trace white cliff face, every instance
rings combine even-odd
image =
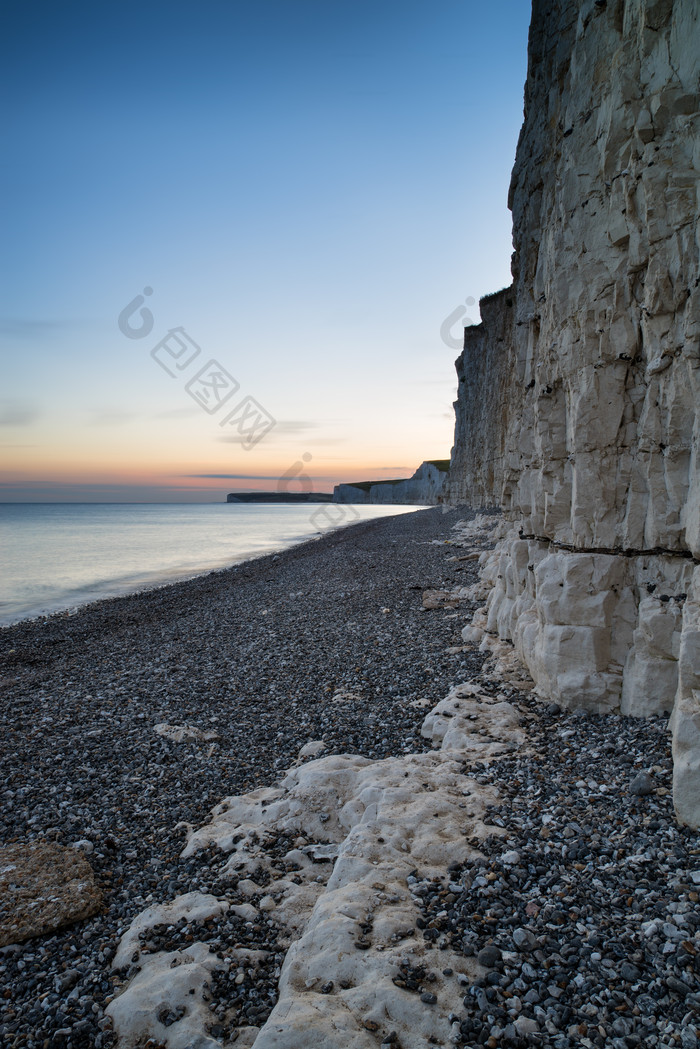
[[[340,484],[334,488],[333,502],[361,504],[365,503],[434,505],[442,501],[448,480],[448,472],[438,467],[434,462],[427,461],[422,464],[411,478],[399,481],[378,482],[368,487],[358,487],[352,484]]]
[[[700,770],[700,567],[695,567],[685,607],[683,628],[679,642],[678,674],[679,678],[676,700],[671,721],[673,733],[674,790],[674,806],[680,821],[694,827],[698,826]]]
[[[486,606],[486,629],[514,642],[517,653],[536,681],[539,693],[563,705],[638,716],[671,712],[679,680],[679,656],[684,620],[685,595],[693,575],[693,561],[665,556],[631,557],[561,551],[541,541],[520,539],[513,531],[499,545],[485,566],[485,579],[491,586]]]
[[[677,812],[682,821],[700,826],[700,707],[695,576],[700,555],[700,256],[698,191],[700,162],[700,8],[694,0],[556,0],[535,0],[530,38],[525,113],[509,195],[514,223],[513,287],[482,301],[483,324],[466,331],[465,350],[457,365],[460,382],[449,498],[483,506],[501,504],[512,529],[489,562],[488,629],[512,640],[543,694],[569,705],[639,715],[673,709]]]
[[[626,2],[621,20],[620,4],[560,3],[561,20],[536,18],[531,40],[531,68],[526,91],[526,117],[511,184],[516,249],[513,377],[523,393],[519,449],[510,441],[504,479],[505,503],[521,517],[525,531],[582,547],[689,550],[700,557],[699,483],[700,303],[698,241],[700,10],[693,0]]]

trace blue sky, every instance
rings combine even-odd
[[[0,330],[4,379],[0,396],[1,500],[220,500],[227,490],[268,487],[302,457],[319,491],[352,477],[408,476],[423,458],[447,457],[452,441],[455,349],[439,335],[444,318],[464,306],[463,324],[478,319],[478,308],[463,303],[508,284],[511,242],[506,195],[522,113],[529,7],[525,0],[493,2],[362,0],[86,4],[26,1],[6,12],[0,68],[5,105],[2,191],[5,202]],[[211,359],[239,385],[222,410],[208,413],[184,387],[195,371]],[[170,329],[180,327],[201,351],[191,369],[170,376],[150,353]],[[251,447],[220,420],[246,396],[276,423]],[[127,338],[117,326],[119,312],[148,286],[152,328],[144,338]]]

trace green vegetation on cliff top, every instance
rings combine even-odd
[[[347,485],[361,490],[365,492],[369,492],[370,488],[378,484],[387,485],[395,485],[411,479],[412,478],[400,478],[398,479],[376,480],[353,482],[343,482]],[[440,472],[448,472],[450,465],[450,459],[442,459],[440,460],[426,460],[424,465],[426,464],[435,466]]]

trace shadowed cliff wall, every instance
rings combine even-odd
[[[511,385],[514,302],[514,292],[511,286],[480,301],[482,323],[465,329],[464,350],[456,362],[458,378],[458,399],[455,405],[456,411],[455,438],[450,467],[449,493],[451,501],[464,502],[475,507],[492,506],[500,500],[504,485],[504,470],[507,437],[515,414],[514,408],[509,399]]]
[[[500,504],[513,527],[486,568],[493,586],[488,606],[488,627],[513,641],[543,694],[566,704],[638,715],[673,709],[676,805],[682,820],[700,823],[700,367],[700,284],[698,223],[700,7],[694,0],[534,0],[524,117],[508,199],[513,215],[513,288],[482,301],[482,324],[465,332],[465,349],[457,364],[460,380],[449,496],[479,505]]]

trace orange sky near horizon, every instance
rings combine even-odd
[[[204,454],[201,446],[195,450],[187,440],[165,433],[156,441],[151,431],[142,444],[130,427],[118,442],[111,434],[76,433],[70,438],[65,434],[52,442],[39,439],[24,445],[18,443],[0,447],[0,478],[4,501],[119,501],[125,497],[130,501],[218,501],[231,491],[303,491],[330,492],[337,483],[411,476],[421,462],[408,460],[403,447],[394,448],[394,462],[386,463],[386,455],[378,456],[369,448],[357,455],[327,454],[325,448],[307,447],[303,441],[283,449],[280,441],[266,452],[262,444],[246,454],[238,448],[233,456],[225,443]],[[428,458],[448,458],[449,449],[437,448]],[[271,443],[274,427],[268,439]]]
[[[515,0],[486,5],[469,0],[435,0],[430,4],[338,0],[327,5],[305,2],[218,3],[153,5],[66,3],[9,5],[0,75],[10,106],[6,130],[4,266],[0,290],[0,502],[220,501],[228,492],[309,487],[329,493],[337,482],[410,477],[423,460],[449,458],[454,432],[455,367],[465,325],[479,323],[478,299],[510,283],[511,221],[506,198],[523,109],[529,5]],[[252,432],[242,424],[258,411],[275,425]]]

